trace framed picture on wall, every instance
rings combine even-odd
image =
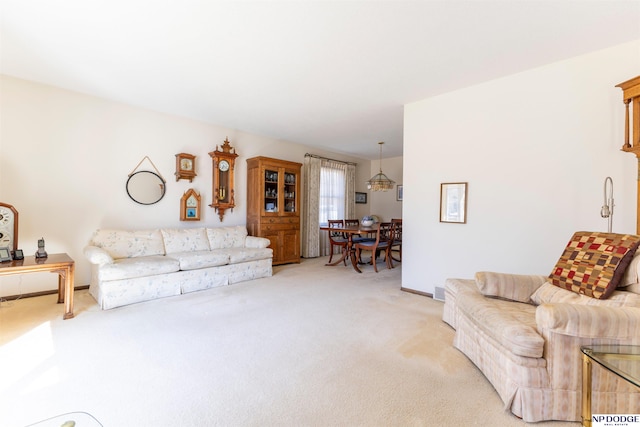
[[[403,185],[397,185],[397,192],[396,197],[397,201],[403,201]]]
[[[366,204],[367,202],[367,193],[360,192],[356,192],[355,195],[355,203],[360,204]]]
[[[467,182],[457,182],[455,183],[441,183],[440,206],[440,222],[451,223],[466,223],[466,218],[467,210],[466,206],[467,194]]]

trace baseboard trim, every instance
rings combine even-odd
[[[8,301],[26,298],[43,296],[45,295],[58,294],[58,290],[48,290],[46,291],[42,291],[23,294],[17,295],[6,296],[0,297],[0,299]],[[89,289],[89,285],[84,285],[82,286],[78,286],[74,287],[74,290],[82,290]]]
[[[407,288],[401,287],[401,291],[402,291],[415,294],[426,297],[433,298],[433,294],[416,290]]]

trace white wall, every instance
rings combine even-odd
[[[620,151],[623,142],[624,110],[621,90],[614,85],[639,75],[640,69],[640,40],[632,42],[406,105],[404,128],[404,184],[403,287],[429,293],[450,277],[473,278],[474,272],[485,270],[525,274],[549,274],[573,232],[579,230],[607,231],[607,221],[599,215],[603,199],[604,178],[613,177],[616,209],[613,221],[613,232],[635,233],[637,160],[634,155]],[[439,223],[439,183],[465,181],[469,183],[467,224]]]
[[[48,253],[67,252],[76,262],[76,285],[88,285],[90,268],[81,251],[97,228],[115,228],[193,227],[246,224],[246,158],[261,155],[294,161],[302,163],[306,152],[357,163],[358,191],[365,191],[371,165],[371,161],[336,154],[294,143],[263,137],[179,117],[172,116],[6,76],[0,76],[0,200],[15,206],[19,213],[19,246],[28,256],[36,252],[38,239],[44,237]],[[208,154],[223,143],[227,136],[239,155],[236,168],[236,209],[226,213],[222,225],[214,210],[207,206],[211,201],[211,159]],[[125,188],[128,175],[145,156],[149,156],[167,182],[167,194],[158,204],[147,206],[139,205],[128,198]],[[16,277],[0,277],[0,295],[11,295],[57,288],[57,280],[54,274],[33,274]],[[179,205],[182,194],[189,188],[194,188],[202,194],[203,216],[200,222],[179,222]],[[182,152],[195,154],[197,176],[191,184],[188,180],[175,181],[175,154]],[[142,169],[151,169],[151,165],[145,161]]]

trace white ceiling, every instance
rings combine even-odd
[[[118,0],[0,0],[0,73],[41,82],[163,112],[194,118],[226,127],[372,159],[378,159],[378,141],[385,141],[383,157],[402,156],[403,104],[640,38],[640,1],[505,0],[501,1],[294,1]]]

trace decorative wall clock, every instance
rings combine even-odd
[[[18,218],[19,216],[17,210],[11,205],[0,202],[0,247],[8,247],[15,252],[18,248]]]
[[[216,150],[208,154],[212,157],[213,165],[212,187],[213,197],[213,202],[209,206],[214,208],[218,214],[221,222],[226,210],[235,208],[234,179],[234,175],[235,159],[239,156],[235,152],[235,148],[231,147],[227,137],[220,151],[216,145]]]
[[[183,195],[181,199],[180,210],[180,221],[199,221],[201,218],[201,198],[200,194],[193,189],[188,189]]]
[[[175,171],[176,181],[178,181],[181,179],[187,179],[192,183],[193,178],[197,175],[195,171],[195,155],[184,153],[175,154],[176,158],[176,173]]]

